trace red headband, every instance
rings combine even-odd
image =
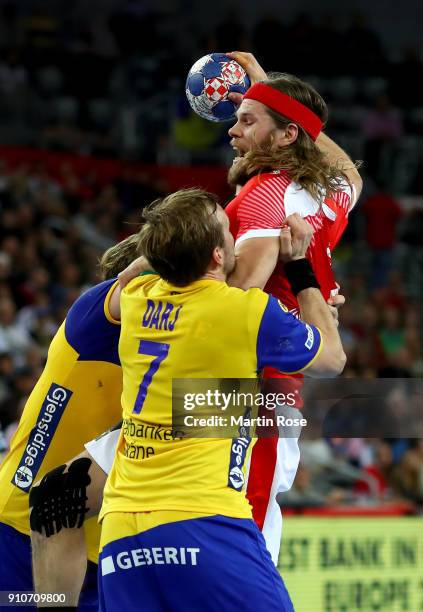
[[[295,122],[301,127],[315,140],[323,127],[323,123],[317,115],[302,103],[264,83],[257,83],[250,87],[244,96],[244,99],[252,99],[260,102],[280,114]]]

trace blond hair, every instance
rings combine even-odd
[[[122,241],[108,249],[102,256],[99,262],[100,273],[102,280],[105,280],[114,278],[130,264],[137,256],[138,234],[133,234]]]
[[[218,203],[217,197],[200,189],[184,189],[176,192],[164,198],[155,201],[142,212],[145,222],[139,233],[138,251],[144,255],[150,263],[152,267],[161,277],[177,286],[184,286],[198,279],[205,274],[215,247],[224,245],[223,230],[215,214]]]

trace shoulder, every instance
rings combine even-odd
[[[260,289],[258,288],[252,288],[245,290],[222,283],[222,290],[224,293],[225,303],[230,304],[231,302],[237,304],[239,308],[243,308],[250,310],[255,308],[264,309],[269,299],[269,295]]]
[[[285,208],[286,216],[296,213],[300,214],[303,217],[315,216],[319,211],[321,207],[321,201],[315,198],[305,189],[295,182],[291,182],[286,189],[284,201],[285,201]]]
[[[119,365],[119,359],[117,353],[117,347],[121,325],[110,314],[108,307],[108,301],[117,282],[116,278],[99,284],[84,293],[72,306],[66,318],[64,328],[66,342],[80,355],[79,360],[106,361]]]
[[[286,191],[288,187],[292,182],[286,172],[280,172],[276,173],[263,173],[252,178],[244,187],[245,191],[241,190],[239,195],[243,196],[243,200],[254,197],[255,200],[262,198],[266,201],[278,199],[278,201],[283,200]]]
[[[242,226],[250,224],[257,224],[257,227],[279,227],[285,216],[285,194],[287,189],[291,182],[290,178],[285,174],[265,174],[254,177],[254,183],[250,186],[246,185],[246,191],[241,191],[239,195],[237,214],[238,219]]]
[[[251,316],[256,317],[260,321],[263,314],[269,302],[270,296],[262,290],[258,288],[251,288],[246,291],[243,291],[246,305],[247,309]]]
[[[157,282],[161,280],[160,276],[154,273],[143,273],[142,275],[138,276],[130,281],[125,287],[122,291],[122,296],[127,296],[136,294],[141,291],[143,294],[153,287],[156,286]]]
[[[103,311],[105,300],[113,287],[117,281],[117,279],[111,279],[100,283],[92,287],[83,293],[74,303],[69,310],[67,318],[75,316],[78,316],[81,311],[88,312],[95,310],[98,308]]]

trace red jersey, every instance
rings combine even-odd
[[[249,180],[239,193],[228,205],[225,210],[229,218],[231,231],[237,244],[244,240],[260,237],[279,236],[283,222],[291,213],[298,213],[314,227],[314,233],[307,253],[325,300],[338,293],[331,265],[331,251],[337,244],[347,224],[348,214],[354,203],[354,191],[347,182],[332,198],[324,197],[318,202],[305,190],[291,180],[285,171],[274,172],[258,175]],[[255,521],[262,530],[269,551],[277,564],[281,537],[282,521],[280,509],[276,501],[276,494],[290,489],[294,480],[300,457],[297,438],[258,438],[251,456],[247,492]],[[264,289],[279,299],[292,311],[298,313],[298,303],[284,272],[283,264],[278,263]],[[275,370],[266,369],[265,376],[269,378],[283,376]],[[302,406],[299,400],[297,407]]]
[[[325,300],[336,294],[337,290],[331,264],[331,254],[347,224],[347,218],[353,200],[351,188],[346,182],[343,189],[330,198],[324,197],[321,203],[317,201],[305,190],[291,180],[285,170],[258,175],[249,180],[239,193],[228,205],[225,210],[229,218],[231,231],[237,244],[250,238],[273,236],[279,236],[282,223],[290,214],[297,213],[312,225],[314,232],[307,255],[321,288]],[[264,290],[278,298],[292,311],[298,313],[298,303],[287,280],[282,263],[278,263]]]

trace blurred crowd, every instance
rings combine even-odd
[[[284,508],[291,508],[299,511],[311,508],[323,508],[352,506],[357,508],[386,507],[396,507],[398,514],[421,513],[423,508],[423,440],[398,438],[381,439],[371,438],[326,438],[318,440],[300,442],[301,461],[292,490],[279,495],[279,501]]]
[[[61,167],[59,176],[52,178],[41,163],[31,166],[21,165],[9,170],[4,162],[0,166],[0,420],[8,443],[18,420],[25,400],[39,376],[45,362],[48,346],[71,305],[83,290],[99,281],[98,260],[105,249],[139,229],[142,204],[147,204],[163,193],[161,185],[149,179],[142,172],[135,175],[128,170],[112,184],[100,185],[94,176],[78,176],[67,163]]]
[[[232,9],[211,27],[194,5],[187,0],[187,11],[163,10],[155,3],[136,0],[109,2],[79,11],[70,3],[59,12],[54,3],[31,0],[27,3],[3,2],[0,7],[0,139],[3,144],[17,144],[105,156],[119,155],[159,163],[223,163],[227,157],[227,125],[205,122],[192,113],[184,96],[185,77],[194,61],[208,52],[244,49],[255,53],[266,69],[288,71],[303,77],[316,86],[330,105],[329,132],[345,145],[355,159],[367,159],[374,176],[384,177],[395,192],[418,193],[422,166],[423,110],[423,92],[409,85],[423,75],[423,65],[417,40],[393,55],[385,46],[378,32],[362,13],[354,12],[339,20],[329,13],[318,17],[302,13],[287,19],[281,8],[270,14],[261,13],[247,25],[240,10]]]

